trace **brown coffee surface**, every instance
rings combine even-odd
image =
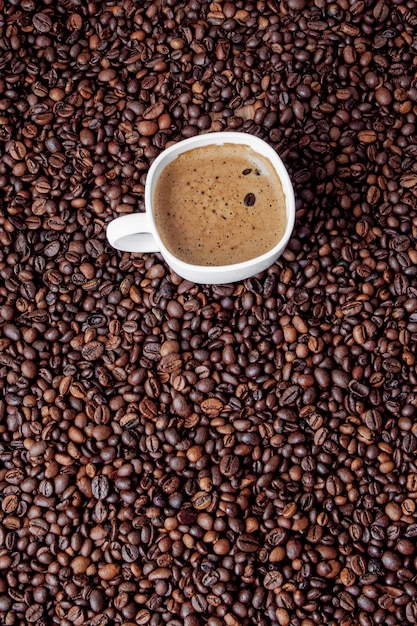
[[[247,146],[227,144],[192,149],[180,155],[165,168],[158,179],[154,194],[154,212],[156,225],[162,240],[171,253],[185,262],[206,266],[228,265],[245,261],[263,254],[276,245],[283,235],[286,227],[285,197],[280,179],[270,161]]]

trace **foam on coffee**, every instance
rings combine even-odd
[[[192,264],[207,266],[227,265],[241,262],[260,256],[276,245],[284,234],[286,226],[286,202],[280,179],[270,161],[247,146],[236,144],[223,144],[196,148],[183,153],[165,167],[158,179],[154,194],[154,214],[156,226],[165,245],[177,258]]]

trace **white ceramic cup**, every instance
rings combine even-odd
[[[129,214],[115,219],[107,225],[107,237],[110,244],[118,250],[139,253],[160,252],[172,269],[180,276],[195,283],[217,284],[241,281],[266,269],[275,262],[285,249],[293,230],[295,218],[295,203],[293,187],[284,164],[273,148],[262,139],[242,132],[213,132],[186,139],[165,149],[153,162],[147,175],[145,187],[145,212]],[[179,259],[168,250],[161,239],[155,224],[153,198],[158,178],[163,169],[183,152],[210,145],[219,145],[232,144],[245,145],[269,160],[276,170],[281,182],[286,202],[286,228],[283,236],[269,251],[249,260],[229,265],[213,266],[194,265]]]

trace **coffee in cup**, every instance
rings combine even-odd
[[[266,269],[282,254],[292,233],[295,217],[295,202],[293,188],[285,166],[273,148],[260,138],[242,132],[215,132],[189,138],[168,147],[155,159],[150,168],[145,182],[145,212],[129,214],[115,219],[108,224],[107,235],[110,244],[118,250],[143,253],[159,251],[175,272],[182,277],[196,283],[216,284],[243,280]]]

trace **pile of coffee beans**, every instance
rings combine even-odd
[[[417,327],[417,2],[413,0],[217,0],[0,0],[0,623],[5,625],[72,626],[138,625],[201,626],[400,626],[417,623],[417,378],[416,359]],[[259,135],[274,147],[289,169],[297,197],[297,226],[284,256],[267,271],[241,283],[208,287],[189,283],[173,273],[158,254],[130,255],[109,248],[105,225],[116,216],[143,210],[144,186],[149,165],[166,146],[201,132],[232,130]]]

